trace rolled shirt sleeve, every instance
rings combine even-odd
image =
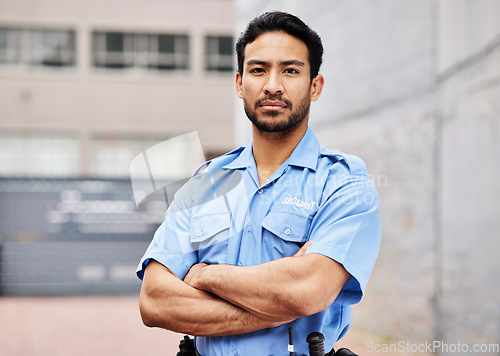
[[[365,290],[370,275],[373,269],[379,250],[381,233],[377,193],[374,185],[364,173],[359,175],[349,175],[336,184],[334,191],[326,196],[311,224],[310,237],[313,243],[306,253],[318,253],[326,256],[340,263],[353,276],[344,286],[335,302],[341,304],[354,304],[360,301]]]
[[[175,194],[175,198],[172,204],[168,209],[166,215],[165,220],[157,230],[151,242],[144,255],[140,261],[136,272],[138,277],[142,280],[145,268],[151,259],[152,259],[162,264],[181,279],[185,277],[191,266],[197,262],[197,254],[190,243],[190,233],[191,205],[192,203],[190,182],[188,182]]]

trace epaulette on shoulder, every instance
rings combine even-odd
[[[198,167],[192,175],[193,177],[203,172],[212,162],[216,162],[220,160],[222,160],[226,157],[234,155],[239,153],[244,150],[245,147],[239,147],[229,152],[215,158],[211,160],[205,162]]]
[[[365,164],[363,160],[356,156],[346,154],[338,150],[334,149],[329,149],[322,147],[320,153],[321,155],[330,157],[336,162],[343,161],[348,168],[351,174],[358,175],[367,175],[367,169]]]
[[[331,157],[335,161],[345,160],[345,156],[341,151],[334,149],[328,149],[324,147],[321,147],[320,151],[320,155],[325,156]]]

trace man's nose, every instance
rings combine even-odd
[[[265,84],[263,89],[266,95],[267,94],[283,94],[284,89],[282,84],[278,73],[272,72],[267,76],[267,80]]]

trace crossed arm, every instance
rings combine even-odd
[[[155,261],[150,262],[145,271],[140,298],[140,309],[143,322],[149,327],[159,327],[178,332],[199,336],[218,336],[244,333],[277,326],[291,321],[297,318],[314,314],[327,308],[335,299],[350,276],[343,266],[328,257],[314,253],[304,255],[310,244],[306,244],[295,256],[283,258],[258,265],[244,267],[228,265],[215,265],[197,264],[192,267],[183,281],[170,272],[167,268]]]

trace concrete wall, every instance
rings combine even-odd
[[[386,338],[386,342],[403,341],[422,343],[436,340],[454,344],[500,343],[500,293],[496,274],[500,267],[498,257],[500,228],[497,202],[500,197],[498,185],[494,182],[500,171],[499,127],[500,105],[500,1],[400,1],[396,0],[368,1],[277,1],[238,2],[239,25],[242,30],[245,23],[259,13],[276,9],[294,12],[319,33],[325,45],[323,73],[326,78],[325,90],[320,100],[312,105],[310,124],[323,145],[340,149],[363,158],[379,191],[383,235],[381,251],[364,300],[355,308],[354,327]],[[248,137],[248,124],[237,123],[240,139]],[[437,354],[447,354],[445,349],[434,349]],[[240,110],[240,123],[246,120]]]
[[[500,173],[500,1],[440,1],[440,57],[438,77],[439,93],[439,112],[441,116],[441,210],[442,232],[441,239],[442,258],[441,271],[442,275],[440,311],[445,324],[441,332],[445,340],[455,339],[478,343],[500,343],[500,285],[497,281],[500,264],[498,256],[500,229],[499,210],[500,189],[497,179]]]

